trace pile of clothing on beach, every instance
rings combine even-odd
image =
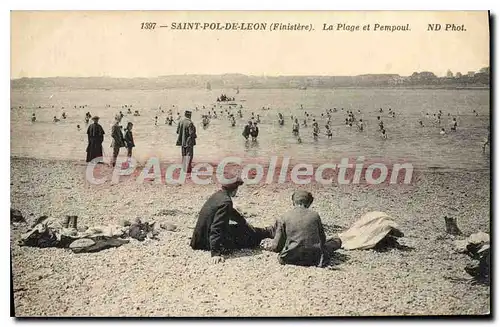
[[[455,241],[455,250],[460,253],[464,253],[474,260],[470,263],[463,269],[471,276],[480,281],[489,282],[490,276],[490,238],[489,234],[482,232],[478,232],[470,235],[467,239]]]
[[[132,223],[125,220],[121,226],[116,225],[85,227],[77,228],[77,216],[67,216],[62,224],[56,220],[43,215],[35,223],[29,231],[22,235],[18,245],[44,248],[48,247],[69,248],[75,253],[86,253],[95,252],[129,243],[128,238],[133,238],[143,242],[146,238],[156,239],[159,233],[155,228],[155,222],[143,222],[138,218]]]

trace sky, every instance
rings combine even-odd
[[[442,77],[447,71],[467,73],[489,65],[489,30],[488,13],[484,11],[302,11],[165,11],[12,11],[11,16],[11,78],[64,76],[74,77],[104,76],[129,78],[136,77],[153,77],[165,75],[238,73],[257,76],[296,75],[320,75],[399,74],[406,77],[416,71],[430,71]],[[157,27],[161,25],[171,26],[172,22],[268,23],[267,31],[245,31],[175,30]],[[276,23],[297,23],[314,26],[314,31],[269,31],[269,25]],[[375,23],[382,25],[409,25],[411,30],[407,32],[372,31]],[[323,24],[337,26],[337,24],[360,25],[360,31],[323,31]],[[444,31],[445,24],[463,25],[466,31]],[[142,22],[157,22],[154,30],[141,29]],[[441,31],[428,31],[428,24],[442,24]],[[371,31],[362,31],[365,24],[370,24]]]

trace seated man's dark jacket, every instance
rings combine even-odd
[[[245,220],[233,207],[232,199],[226,191],[220,190],[212,195],[204,204],[199,213],[197,223],[193,232],[190,245],[194,250],[210,250],[213,256],[219,256],[229,247],[227,235],[230,220],[234,221],[239,224],[246,224]]]

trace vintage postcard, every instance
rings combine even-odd
[[[10,115],[11,137],[11,261],[15,317],[101,316],[174,317],[242,317],[490,315],[490,209],[491,205],[490,14],[486,11],[11,11],[11,84]]]

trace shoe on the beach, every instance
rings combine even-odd
[[[79,217],[75,216],[69,216],[69,222],[68,227],[76,230],[77,228],[77,218]]]
[[[71,217],[71,216],[66,215],[64,219],[62,225],[63,228],[68,228],[69,226],[70,221]]]
[[[11,209],[10,213],[10,217],[11,223],[25,223],[26,221],[23,216],[21,212],[22,211],[20,211],[16,209]]]
[[[275,237],[276,229],[276,225],[272,225],[274,226],[268,226],[264,228],[264,231],[267,237],[273,239]]]

